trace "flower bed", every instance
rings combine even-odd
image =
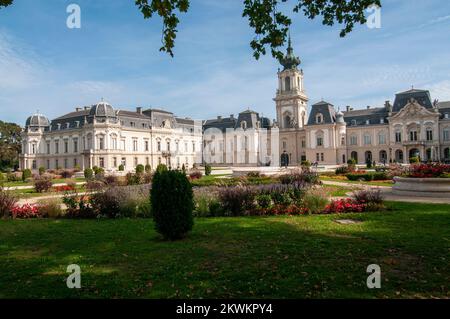
[[[21,205],[14,206],[11,210],[11,214],[12,218],[17,219],[21,219],[38,218],[42,217],[39,211],[39,210],[38,206],[34,205],[27,204],[19,206]]]
[[[63,185],[61,186],[54,186],[53,189],[55,192],[64,192],[75,191],[75,186],[71,185]]]
[[[450,165],[437,163],[432,163],[430,164],[422,164],[412,165],[409,170],[409,171],[406,175],[407,177],[416,178],[450,178]]]

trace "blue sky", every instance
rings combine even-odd
[[[27,116],[37,110],[51,118],[70,112],[76,107],[96,103],[103,97],[115,107],[133,109],[137,106],[165,108],[179,115],[202,119],[231,114],[250,108],[272,118],[276,115],[273,99],[276,90],[278,62],[269,56],[254,61],[249,44],[253,35],[246,19],[242,17],[242,0],[193,0],[189,13],[182,15],[173,59],[158,50],[161,45],[161,22],[159,18],[145,21],[132,0],[16,0],[14,5],[0,11],[0,119],[23,124]],[[433,98],[450,101],[450,0],[382,0],[381,29],[375,29],[359,26],[345,38],[339,38],[339,27],[329,27],[296,14],[291,32],[295,53],[300,56],[305,76],[305,86],[312,105],[323,98],[340,108],[350,105],[356,108],[383,105],[385,100],[393,100],[395,93],[412,87],[430,89]],[[67,29],[66,24],[66,7],[73,2],[81,6],[82,29]]]

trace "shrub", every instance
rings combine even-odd
[[[149,173],[145,173],[143,176],[143,182],[146,184],[151,184],[153,176],[152,173],[148,172]]]
[[[5,180],[5,178],[4,174],[0,172],[0,187],[2,185]]]
[[[256,196],[256,200],[259,207],[259,208],[266,209],[270,208],[272,203],[272,199],[270,195],[268,194],[260,194]]]
[[[52,182],[50,178],[46,176],[42,176],[34,180],[34,187],[36,192],[39,193],[48,192],[52,187]]]
[[[316,185],[320,184],[320,180],[319,175],[311,170],[307,169],[304,169],[300,171],[295,171],[291,173],[282,175],[280,177],[280,182],[283,184],[304,183],[313,184],[311,185]]]
[[[245,186],[236,186],[232,187],[226,187],[222,188],[219,192],[219,200],[225,210],[235,216],[243,215],[246,211],[254,208],[255,195],[255,191],[251,187]]]
[[[113,175],[109,175],[104,178],[104,183],[108,186],[117,186],[119,183],[118,177]]]
[[[357,164],[355,159],[353,158],[352,158],[348,160],[347,163],[349,165],[353,165],[353,166]]]
[[[74,172],[70,170],[63,170],[61,173],[62,178],[66,179],[68,178],[72,178],[74,174]]]
[[[126,179],[127,185],[138,185],[142,183],[142,175],[138,174],[134,174],[130,172],[126,174]]]
[[[22,177],[17,175],[17,174],[10,172],[11,173],[7,173],[7,181],[10,182],[17,182],[22,180]]]
[[[86,168],[84,171],[84,176],[86,180],[91,180],[93,178],[94,174],[93,170],[90,168]]]
[[[0,187],[0,217],[9,217],[11,213],[12,208],[14,207],[18,200],[16,196]]]
[[[151,173],[151,166],[148,164],[146,164],[145,167],[145,172],[149,174]]]
[[[345,213],[358,212],[362,212],[366,209],[365,205],[361,204],[360,204],[353,199],[349,198],[344,199],[334,200],[329,204],[327,205],[323,212],[323,213],[327,214],[336,213]]]
[[[260,178],[261,176],[260,172],[256,171],[251,172],[247,173],[247,175],[246,176],[250,178]]]
[[[328,194],[322,189],[320,188],[315,188],[317,189],[312,189],[306,192],[306,193],[303,199],[303,203],[304,207],[308,210],[309,213],[314,214],[318,214],[324,211],[329,202]]]
[[[25,182],[32,177],[32,173],[30,169],[24,169],[22,173],[22,181]]]
[[[372,161],[371,160],[367,160],[366,162],[366,166],[368,169],[372,168]]]
[[[409,161],[411,164],[416,164],[420,162],[420,161],[419,157],[411,157],[410,156]]]
[[[157,174],[158,173],[161,173],[168,170],[167,166],[164,164],[159,164],[156,169]]]
[[[135,169],[136,174],[139,174],[140,175],[144,173],[145,169],[144,165],[140,164],[138,164]]]
[[[97,191],[101,190],[105,187],[105,183],[103,181],[95,180],[88,180],[84,186],[86,190],[91,191]]]
[[[38,208],[39,212],[42,217],[55,218],[59,218],[63,216],[64,215],[63,211],[61,207],[61,201],[58,199],[49,199],[47,200],[38,202]]]
[[[124,171],[125,168],[123,164],[120,164],[118,168],[119,171]]]
[[[381,172],[376,172],[372,174],[373,176],[373,180],[375,181],[386,180],[390,179],[388,178],[388,174],[385,172],[383,172],[379,171]]]
[[[356,172],[354,173],[350,173],[346,175],[347,179],[351,181],[372,181],[373,179],[374,174],[370,173],[363,172],[361,173]]]
[[[39,167],[39,175],[43,175],[45,172],[46,171],[44,167],[40,166],[42,167]]]
[[[417,178],[434,178],[445,177],[445,174],[450,173],[450,165],[442,164],[438,163],[430,164],[426,163],[428,164],[420,164],[412,165],[409,170],[408,176],[410,177]]]
[[[97,215],[93,209],[90,203],[88,196],[84,195],[79,196],[78,194],[66,194],[63,198],[63,202],[67,208],[66,212],[65,217],[69,218],[92,219],[97,217]]]
[[[310,168],[311,166],[311,162],[307,160],[303,160],[301,163],[301,166],[305,168]]]
[[[372,211],[376,211],[380,210],[384,208],[384,198],[379,189],[378,190],[366,189],[368,190],[363,190],[357,191],[352,194],[352,197],[356,203],[366,206],[366,210]]]
[[[93,209],[97,215],[99,215],[110,218],[129,217],[150,217],[149,186],[128,186],[126,187],[112,187],[104,189],[103,191],[92,194],[90,202]]]
[[[151,206],[156,229],[164,238],[172,240],[179,239],[185,236],[193,228],[193,218],[192,213],[194,206],[192,186],[188,179],[182,172],[174,171],[157,171],[153,179],[151,194]]]
[[[212,168],[210,164],[205,164],[205,175],[207,176],[211,175]]]
[[[346,165],[348,166],[343,165],[345,166],[341,166],[337,168],[336,167],[335,174],[338,175],[344,175],[350,173],[352,173],[354,171],[355,167],[351,165]]]
[[[17,219],[39,218],[41,217],[38,207],[35,205],[25,204],[21,206],[14,206],[11,211],[11,214],[12,218]]]
[[[199,179],[204,175],[200,172],[202,171],[197,170],[193,170],[189,175],[190,179],[193,180]]]

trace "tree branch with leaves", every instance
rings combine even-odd
[[[292,21],[290,17],[278,10],[279,5],[285,3],[294,3],[293,14],[301,13],[309,19],[315,19],[321,16],[323,25],[332,26],[336,24],[343,25],[339,36],[343,37],[353,30],[356,24],[362,24],[366,23],[365,11],[369,6],[374,5],[381,7],[381,0],[242,0],[244,5],[243,17],[248,18],[250,27],[254,29],[256,35],[250,43],[254,56],[257,60],[269,50],[271,54],[278,59],[282,57],[282,53],[279,49],[285,44]],[[146,20],[157,15],[163,20],[162,37],[162,44],[160,51],[166,52],[173,57],[176,38],[180,21],[179,16],[189,10],[191,0],[133,0]],[[14,0],[0,0],[0,7],[5,7],[12,4]],[[213,2],[222,0],[209,0]]]

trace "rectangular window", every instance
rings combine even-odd
[[[73,163],[73,167],[76,168],[78,164],[77,160],[78,159],[74,158]]]
[[[380,134],[379,137],[379,144],[381,145],[386,143],[385,135],[384,134]]]
[[[149,149],[149,141],[145,141],[145,151],[147,151],[148,153]]]
[[[68,159],[64,159],[64,168],[67,169],[68,167]]]
[[[64,153],[68,153],[68,142],[66,139],[64,142]]]
[[[317,140],[317,146],[323,146],[323,138],[322,137],[318,137]]]
[[[411,131],[410,134],[410,141],[417,141],[417,131]]]
[[[104,149],[104,138],[102,137],[100,138],[99,139],[99,149],[102,150]]]
[[[192,151],[195,152],[196,152],[195,142],[192,142]]]
[[[301,143],[302,148],[306,148],[306,141],[304,140],[302,140]]]
[[[55,169],[59,169],[60,167],[59,166],[59,162],[56,158],[55,163]]]
[[[125,168],[126,166],[126,158],[124,157],[122,157],[121,162],[121,166],[122,164]]]
[[[32,144],[32,154],[36,154],[36,144]]]
[[[117,157],[113,157],[113,167],[117,167]]]
[[[122,141],[121,139],[121,148],[124,152],[126,149],[126,142],[124,138]]]
[[[50,143],[47,143],[46,146],[47,150],[47,154],[50,154],[51,150],[50,147]]]
[[[159,140],[157,143],[157,151],[160,152],[161,150],[161,143]]]
[[[136,167],[138,164],[138,159],[136,156],[134,159],[134,166]]]
[[[78,151],[78,139],[74,139],[73,141],[74,153],[77,153]]]
[[[134,139],[133,142],[133,151],[136,152],[138,151],[138,143],[136,139]]]
[[[170,142],[167,142],[167,151],[170,152]]]
[[[106,167],[105,166],[105,162],[103,157],[100,157],[99,160],[99,166],[102,168]]]
[[[149,159],[150,158],[146,157],[146,165],[149,165],[150,161],[149,163]]]
[[[112,149],[115,150],[117,149],[117,138],[113,138],[112,141]]]
[[[32,169],[37,169],[37,164],[36,160],[33,160],[32,163]]]
[[[50,160],[47,160],[47,170],[51,169],[50,168]]]
[[[395,142],[397,143],[401,143],[402,139],[402,135],[401,132],[396,132],[395,135]]]
[[[351,136],[350,139],[350,144],[353,145],[357,145],[357,136]]]
[[[316,161],[319,162],[320,160],[320,154],[318,153],[316,153]]]
[[[55,141],[55,154],[59,154],[59,141]]]
[[[324,153],[321,153],[321,161],[324,161]]]
[[[364,144],[366,145],[370,145],[371,143],[371,136],[369,135],[365,135],[364,138]]]
[[[427,141],[432,141],[433,139],[433,131],[431,130],[427,130]]]
[[[443,140],[445,141],[449,141],[450,139],[450,131],[448,130],[444,130],[443,133]]]
[[[185,146],[185,150],[184,148],[185,152],[188,152],[188,144],[186,141]]]

